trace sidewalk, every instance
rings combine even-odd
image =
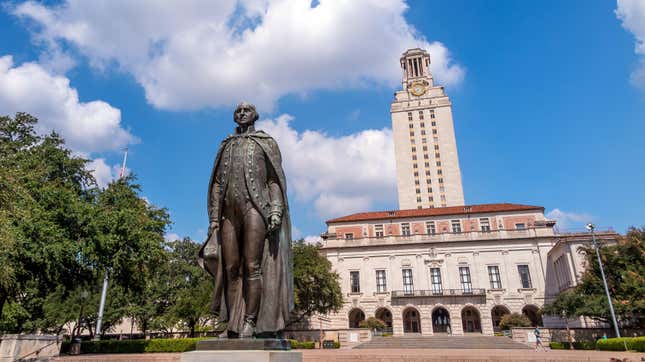
[[[375,350],[363,349],[341,350],[300,350],[303,354],[303,362],[423,362],[453,361],[466,362],[500,361],[534,362],[543,361],[564,362],[573,361],[610,362],[611,358],[620,359],[625,362],[638,362],[645,361],[645,353],[590,351],[576,351],[554,350],[546,352],[535,352],[531,350],[496,350],[486,349],[482,350],[474,349],[465,350],[425,349],[379,349]],[[59,362],[153,362],[180,362],[180,353],[151,353],[149,354],[123,354],[101,355],[89,355],[58,357],[52,360]]]

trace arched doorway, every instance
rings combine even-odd
[[[357,308],[353,308],[349,313],[349,328],[359,328],[359,325],[361,321],[365,320],[365,315],[364,313],[361,309]]]
[[[375,318],[382,320],[385,324],[385,332],[391,333],[392,331],[392,315],[390,311],[386,308],[380,308],[376,310],[375,314]]]
[[[478,313],[477,309],[471,306],[466,306],[468,307],[463,308],[461,314],[462,326],[464,333],[481,333],[481,325],[479,311]]]
[[[414,308],[411,307],[406,309],[403,313],[404,333],[420,333],[421,331],[420,319],[420,315],[418,311]]]
[[[491,311],[491,315],[494,332],[500,332],[501,330],[499,326],[501,320],[504,315],[510,314],[510,312],[506,307],[499,305],[494,307],[493,307]]]
[[[434,310],[432,314],[432,319],[433,333],[447,333],[450,325],[450,317],[449,313],[445,308],[439,307]]]
[[[533,305],[527,305],[523,307],[522,312],[531,322],[532,326],[543,326],[542,316],[540,315],[538,306]]]

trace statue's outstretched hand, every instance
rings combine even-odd
[[[270,232],[277,230],[281,223],[281,217],[278,215],[270,215],[269,218],[269,226],[268,228]]]

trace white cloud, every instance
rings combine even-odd
[[[54,130],[63,136],[68,147],[75,151],[86,154],[109,150],[115,150],[136,141],[135,137],[121,127],[121,112],[107,103],[99,100],[88,102],[80,102],[77,90],[71,87],[69,79],[63,76],[56,76],[51,74],[41,66],[35,63],[25,63],[16,67],[11,56],[1,56],[0,61],[0,114],[7,114],[11,115],[17,112],[27,112],[40,119],[36,130],[41,133],[48,133]]]
[[[310,236],[306,236],[304,239],[305,244],[317,244],[322,242],[322,238],[320,236],[314,235],[308,235]]]
[[[370,209],[377,202],[394,202],[396,195],[395,167],[393,139],[391,130],[386,128],[379,130],[365,130],[354,134],[338,137],[333,137],[319,131],[307,130],[301,133],[290,126],[294,118],[289,115],[282,115],[273,120],[262,120],[258,122],[257,127],[266,131],[276,139],[279,144],[283,158],[283,166],[287,175],[290,189],[294,192],[298,201],[313,204],[316,211],[322,218],[334,217],[357,211]]]
[[[635,52],[640,55],[639,63],[637,67],[631,74],[631,83],[645,91],[645,1],[639,0],[618,0],[617,3],[616,15],[621,21],[624,28],[632,33],[636,39],[635,48]]]
[[[179,240],[184,240],[176,233],[166,233],[164,236],[165,241],[169,242]]]
[[[262,110],[270,110],[280,96],[288,94],[304,94],[313,90],[380,85],[393,86],[401,78],[397,60],[405,49],[415,47],[427,48],[431,54],[431,67],[439,83],[449,86],[459,83],[464,78],[464,69],[451,61],[448,49],[439,42],[429,42],[403,18],[408,5],[401,0],[362,0],[344,1],[322,0],[313,8],[310,1],[294,0],[276,0],[214,1],[196,0],[168,3],[153,1],[104,1],[100,3],[77,0],[69,0],[60,5],[46,6],[31,0],[12,7],[13,15],[32,20],[38,25],[34,38],[55,54],[71,43],[74,51],[86,56],[94,67],[102,68],[114,64],[121,70],[131,73],[144,88],[148,102],[161,109],[190,109],[233,105],[243,98],[252,101]]]
[[[565,230],[580,229],[585,225],[593,220],[593,216],[587,213],[579,213],[563,211],[558,208],[555,208],[547,213],[546,215],[548,218],[556,220],[556,227],[560,230]]]

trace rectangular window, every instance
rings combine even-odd
[[[413,155],[412,158],[412,160],[417,160],[417,156],[415,155]]]
[[[434,221],[430,221],[426,222],[426,233],[430,235],[432,235],[436,234],[436,226]]]
[[[359,272],[357,271],[351,271],[350,274],[350,279],[351,293],[360,293],[360,287]]]
[[[426,153],[424,153],[423,157],[424,155],[424,159],[429,159],[429,155]]]
[[[408,120],[411,121],[412,121],[412,112],[408,112]]]
[[[437,134],[437,130],[435,129],[433,129],[432,132],[433,134]],[[426,133],[421,133],[424,134]]]
[[[419,176],[419,174],[417,170],[415,173],[414,171],[414,176],[417,177]]]
[[[377,292],[381,293],[387,291],[386,278],[385,270],[377,270],[376,273],[376,278]]]
[[[443,178],[439,178],[438,181],[439,183],[443,183],[444,182]]]
[[[429,202],[433,202],[434,200],[433,201],[433,196],[429,196],[428,200],[429,198]]]
[[[418,164],[416,163],[414,163],[413,166],[414,169],[417,169],[418,168]]]
[[[414,137],[414,131],[410,131],[410,137]]]
[[[419,119],[423,120],[424,118],[424,116],[423,111],[419,111]]]
[[[441,161],[436,161],[436,166],[440,166],[439,167],[441,166]]]
[[[440,169],[438,169],[437,172],[438,175],[442,175],[442,170]]]
[[[432,268],[430,269],[431,273],[431,283],[432,293],[435,294],[442,294],[442,288],[441,273],[439,268]]]
[[[425,171],[426,176],[431,176],[431,172],[428,170]]]
[[[417,198],[417,202],[421,202],[422,198],[420,196],[418,197]],[[420,209],[420,206],[419,207]]]
[[[522,288],[527,289],[528,289],[532,288],[531,277],[530,278],[529,266],[527,265],[518,265],[518,269],[519,275],[521,280]]]
[[[498,266],[488,266],[488,271],[490,283],[490,288],[493,289],[501,289],[502,287],[500,275]]]
[[[446,196],[444,194],[440,195],[440,197],[441,201],[445,202],[446,200]]]
[[[415,180],[415,185],[419,185],[420,183],[420,181],[419,180]]]
[[[435,153],[435,157],[438,158],[440,158],[440,153]]]
[[[428,187],[427,191],[428,189],[428,193],[432,193],[432,188],[430,187]]]
[[[425,123],[424,122],[420,122],[420,127],[423,128],[425,127]],[[423,119],[423,117],[419,118],[422,119]]]
[[[421,135],[426,135],[426,131],[425,130],[421,130]]]
[[[489,218],[481,218],[479,219],[481,231],[486,232],[491,231]]]
[[[439,145],[434,145],[434,149],[437,150],[439,150]]]
[[[469,267],[459,267],[459,273],[461,286],[464,293],[472,293],[472,287],[471,278],[470,274]]]
[[[425,143],[423,144],[427,143],[427,139],[426,138],[422,138],[422,143]]]
[[[402,223],[401,226],[401,234],[405,236],[409,236],[410,234],[410,224],[408,223]]]
[[[427,151],[428,149],[428,147],[427,146],[423,146],[423,151]]]
[[[427,184],[431,184],[431,179],[427,178],[429,179],[426,180]],[[428,191],[431,192],[433,191]]]
[[[515,225],[515,229],[518,230],[522,230],[526,229],[526,225],[523,223],[516,223]]]
[[[411,151],[414,152],[416,152],[416,147],[412,146],[414,147],[411,147]]]
[[[437,125],[436,122],[437,121],[432,121],[431,124],[431,126],[435,127]]]
[[[460,233],[461,231],[461,225],[460,220],[451,220],[452,232],[455,233]],[[443,194],[444,198],[442,198],[442,202],[443,201],[445,197]]]
[[[421,193],[420,189],[416,189],[416,193],[419,194]]]
[[[425,162],[425,164],[424,164],[426,168],[429,168],[429,162]]]
[[[410,123],[409,126],[410,129],[413,129],[414,127],[412,123]]]
[[[379,238],[384,236],[384,232],[383,225],[381,224],[374,226],[375,234],[376,237]]]
[[[430,116],[433,120],[435,117],[434,111],[431,111]]]
[[[354,234],[352,233],[346,233],[345,235],[345,239],[350,240],[354,238]]]
[[[403,280],[404,294],[413,294],[414,289],[413,287],[413,283],[412,270],[410,269],[404,269],[402,270],[403,276]]]

